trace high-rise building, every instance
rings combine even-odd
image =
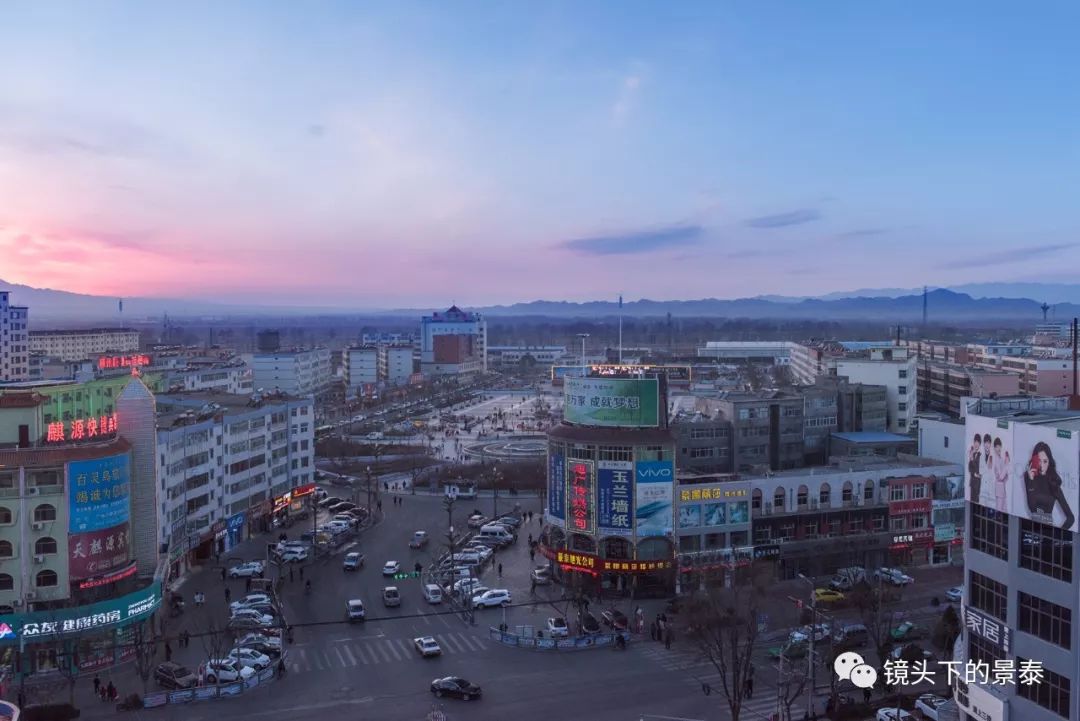
[[[964,493],[970,521],[964,538],[965,572],[962,633],[954,648],[953,661],[983,663],[992,669],[1008,665],[1016,671],[1033,662],[1041,667],[1039,683],[1029,683],[1017,674],[1011,683],[969,682],[962,677],[954,686],[956,702],[971,718],[1052,721],[1080,718],[1080,695],[1074,688],[1080,679],[1076,653],[1080,645],[1080,560],[1077,517],[1080,512],[1080,412],[1036,411],[994,413],[976,401],[966,416]]]
[[[917,388],[917,362],[915,353],[904,347],[873,347],[856,355],[852,353],[836,360],[835,375],[845,377],[854,382],[885,386],[888,400],[888,431],[903,434],[909,432],[917,410],[918,395]]]
[[[487,371],[487,324],[480,314],[462,311],[455,305],[446,311],[421,318],[421,371],[426,375],[445,375]]]
[[[0,291],[0,382],[14,382],[30,380],[30,344],[28,340],[27,319],[28,307],[10,305],[9,291]]]
[[[356,395],[364,385],[376,385],[379,381],[379,352],[376,346],[351,347],[345,350],[343,361],[348,395]]]

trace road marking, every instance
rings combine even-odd
[[[337,647],[331,647],[331,649],[337,657],[338,661],[341,666],[346,666],[344,658],[340,652]]]
[[[341,651],[348,657],[349,661],[348,666],[356,666],[357,664],[356,658],[354,656],[348,646],[342,646]]]
[[[380,655],[384,658],[385,662],[389,663],[393,661],[392,660],[388,652],[383,648],[381,644],[375,644],[374,646],[378,651]]]
[[[422,618],[425,624],[426,625],[430,626],[431,622],[429,617],[427,614],[423,614]]]
[[[387,640],[385,642],[387,650],[391,653],[396,661],[401,661],[404,657],[400,656],[393,640]]]
[[[475,648],[471,640],[467,635],[463,634],[457,634],[462,643],[467,647],[469,651],[476,651],[480,649]]]
[[[453,653],[457,653],[462,652],[458,641],[454,639],[452,634],[444,634],[442,638],[444,645]]]
[[[312,664],[316,670],[323,671],[324,667],[322,654],[317,652],[313,652],[312,657]]]
[[[363,665],[368,665],[370,662],[366,653],[363,645],[357,645],[353,647],[356,656],[360,661]],[[370,653],[370,650],[367,651]]]
[[[413,652],[411,649],[411,644],[402,639],[399,639],[395,641],[403,651],[405,657],[411,656]]]

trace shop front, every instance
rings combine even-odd
[[[597,593],[601,590],[632,593],[638,598],[654,589],[661,589],[665,595],[671,591],[675,566],[674,558],[654,559],[625,559],[603,558],[591,553],[551,548],[542,541],[538,546],[538,551],[552,562],[556,578],[569,588],[577,592]]]
[[[311,510],[311,502],[316,486],[313,482],[294,488],[288,492],[272,500],[272,525],[276,528],[287,528],[295,522],[309,517]]]
[[[963,534],[966,506],[964,499],[951,499],[949,500],[934,500],[933,505],[933,521],[934,543],[929,564],[936,566],[958,564],[963,564]]]
[[[831,575],[838,568],[857,566],[872,568],[886,565],[889,544],[893,534],[880,532],[853,536],[843,536],[809,540],[789,541],[779,544],[780,550],[776,567],[776,578],[787,580],[797,578],[800,573],[809,576]],[[754,553],[763,547],[757,546]]]
[[[887,565],[896,566],[921,566],[929,564],[935,542],[934,529],[921,529],[906,532],[894,533],[889,548],[890,563]]]
[[[241,512],[229,517],[226,522],[226,551],[232,550],[244,540],[244,532],[246,517],[246,512]]]

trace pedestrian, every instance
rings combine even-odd
[[[304,580],[304,573],[302,565],[299,569],[299,577],[301,581]]]
[[[115,700],[117,697],[117,689],[111,680],[110,680],[107,686],[107,695],[109,700]]]
[[[246,592],[250,592],[251,588],[251,578],[250,576],[246,578],[246,582],[245,587]]]
[[[93,680],[94,693],[99,695],[100,691],[101,683],[99,676],[95,673]],[[19,704],[21,707],[23,704],[21,700],[20,699]]]
[[[166,641],[164,645],[165,660],[167,662],[171,661],[172,655],[172,648],[170,644]]]
[[[226,603],[229,603],[231,600],[231,593],[230,589],[226,587],[224,591],[224,592]]]
[[[293,574],[293,570],[290,566],[289,573],[289,579],[290,583],[293,582],[294,578]]]
[[[746,677],[744,684],[744,697],[748,699],[753,698],[753,687],[754,683],[752,677]]]
[[[657,631],[658,629],[657,624],[655,621],[650,624],[650,632],[651,640],[656,641],[657,639]]]
[[[17,694],[17,703],[20,708],[25,708],[26,704],[26,699],[25,694],[21,686]],[[97,682],[100,684],[100,681]]]
[[[227,576],[226,575],[226,571],[224,567],[222,567],[221,570],[221,579],[222,581],[226,581]]]
[[[536,586],[536,582],[534,577],[531,581],[530,593],[535,595]]]
[[[670,650],[672,641],[672,633],[670,627],[668,627],[665,632],[664,640],[666,649]]]
[[[586,595],[583,600],[583,605],[586,613],[590,612],[589,611],[589,599],[587,595]]]
[[[863,696],[865,704],[870,704],[872,696],[872,690],[868,687],[863,689]]]
[[[535,557],[535,550],[531,548],[530,549],[529,553],[530,557],[530,561],[534,561]]]
[[[498,576],[501,578],[502,577],[503,567],[501,563],[499,563],[497,569]]]
[[[103,686],[100,690],[99,696],[102,702],[106,702],[108,699],[108,692],[107,688]]]

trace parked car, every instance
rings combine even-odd
[[[913,721],[914,717],[908,712],[897,707],[887,707],[876,710],[875,721]]]
[[[382,596],[385,607],[397,607],[401,605],[401,597],[397,587],[389,586],[384,588]]]
[[[468,700],[481,697],[482,691],[480,687],[462,678],[456,677],[446,677],[433,680],[431,684],[431,692],[437,697],[450,696]]]
[[[364,563],[364,555],[358,552],[350,552],[344,557],[343,564],[343,570],[350,571],[355,571],[361,569]]]
[[[521,526],[522,522],[520,518],[512,516],[504,516],[497,519],[496,522],[501,524],[508,525],[512,526],[515,530]]]
[[[505,589],[494,589],[473,596],[472,601],[474,609],[487,608],[498,606],[508,606],[512,601],[510,592]]]
[[[552,578],[550,569],[546,566],[541,566],[534,569],[530,574],[532,582],[538,585],[547,585],[552,583]]]
[[[366,611],[362,600],[358,599],[351,599],[346,602],[346,614],[347,620],[351,622],[358,621],[364,621],[366,617]]]
[[[254,609],[241,609],[233,614],[228,623],[228,627],[232,629],[253,628],[261,628],[270,626],[275,623],[274,617],[260,612]]]
[[[628,619],[622,612],[615,609],[609,609],[602,612],[601,618],[605,626],[617,631],[626,630],[628,626]]]
[[[918,697],[914,706],[922,715],[924,719],[931,721],[940,721],[940,711],[941,707],[948,703],[949,699],[932,694],[923,694]]]
[[[303,548],[290,548],[280,555],[280,559],[282,562],[295,563],[306,561],[309,556],[307,549]]]
[[[258,605],[268,604],[272,604],[272,599],[268,594],[262,593],[252,593],[230,604],[230,610],[234,613],[240,609]]]
[[[400,572],[401,567],[399,562],[395,561],[387,561],[384,565],[381,573],[385,576],[391,576],[396,574]]]
[[[321,499],[318,503],[318,506],[321,507],[328,508],[342,502],[344,500],[335,496],[332,496]]]
[[[883,567],[874,572],[874,580],[879,580],[897,586],[905,586],[914,582],[914,579],[897,568]]]
[[[593,634],[598,634],[601,630],[600,625],[595,616],[589,612],[586,612],[579,614],[579,624],[581,628],[581,632],[586,635]]]
[[[547,623],[547,628],[549,635],[553,638],[563,638],[569,636],[569,628],[564,618],[548,618]]]
[[[768,652],[770,657],[777,659],[782,657],[787,660],[792,660],[805,658],[808,652],[808,644],[806,641],[796,642],[789,641],[782,646],[770,648]]]
[[[960,602],[962,599],[963,591],[963,587],[959,586],[948,589],[944,594],[947,600],[953,602]]]
[[[890,636],[892,640],[897,642],[914,640],[926,636],[923,628],[910,621],[905,621],[890,631]]]
[[[468,527],[472,529],[476,529],[480,528],[488,522],[487,517],[480,514],[470,516],[467,522]]]
[[[789,642],[808,642],[811,634],[813,634],[813,639],[815,643],[824,641],[829,637],[830,631],[830,627],[826,624],[815,624],[802,627],[791,632],[789,636]]]
[[[186,689],[195,686],[198,682],[197,677],[184,666],[174,662],[165,662],[157,666],[154,671],[154,678],[158,685],[166,689]]]
[[[492,548],[482,545],[474,545],[465,547],[462,551],[464,553],[477,554],[482,562],[487,561],[493,554]]]
[[[894,648],[889,655],[894,661],[898,661],[906,656],[910,658],[914,655],[917,660],[921,653],[921,659],[928,662],[933,660],[934,656],[931,652],[923,648],[917,643],[912,642],[899,645]]]
[[[228,572],[229,577],[234,579],[243,577],[246,578],[263,576],[264,570],[264,563],[261,561],[250,561],[231,567]]]
[[[237,661],[243,666],[252,668],[257,671],[270,667],[271,659],[266,655],[254,649],[241,647],[233,649],[229,654],[227,658]]]
[[[280,637],[257,633],[250,633],[243,636],[237,640],[237,646],[244,648],[251,648],[273,658],[281,655],[282,649],[282,641]]]
[[[219,682],[227,683],[240,680],[246,680],[252,677],[255,672],[252,668],[243,666],[233,659],[211,659],[200,666],[200,676],[206,684],[215,684]]]
[[[832,589],[824,588],[816,588],[814,591],[816,603],[836,603],[844,600],[845,597],[843,593]]]
[[[432,637],[419,637],[414,639],[414,646],[423,658],[441,655],[441,648],[436,640]]]

